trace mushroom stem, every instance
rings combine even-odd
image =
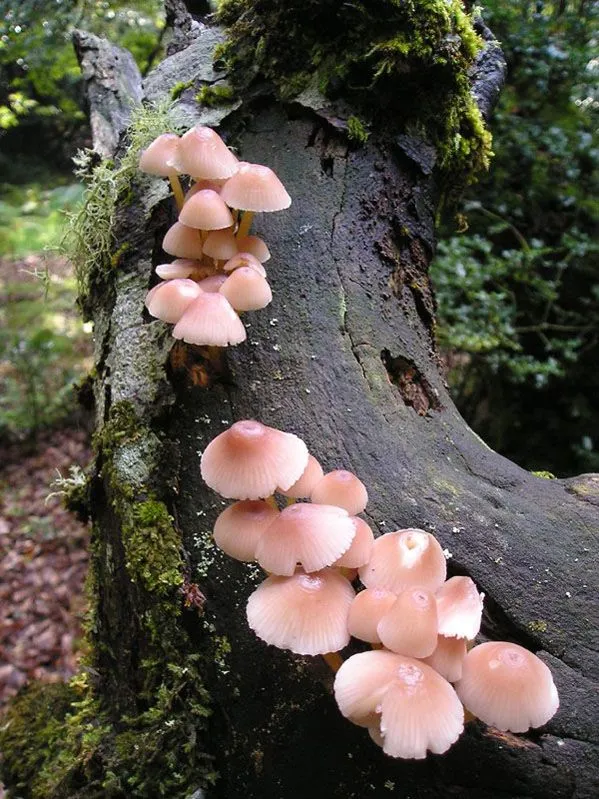
[[[237,240],[248,235],[253,219],[254,213],[250,211],[246,211],[242,213],[241,218],[236,236]]]
[[[179,211],[183,208],[184,200],[184,195],[178,176],[175,174],[169,174],[169,181],[176,201],[177,207]]]
[[[344,662],[340,655],[336,652],[329,653],[322,654],[324,660],[334,673],[338,671],[343,663]]]
[[[286,497],[285,502],[286,506],[290,506],[294,504],[295,504],[296,500],[295,498],[291,497]]]
[[[278,511],[279,509],[278,505],[274,496],[275,495],[272,495],[266,498],[265,497],[265,501],[269,506]]]

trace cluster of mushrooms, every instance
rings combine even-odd
[[[222,347],[239,344],[246,339],[246,330],[239,316],[240,312],[262,309],[270,303],[272,295],[263,264],[271,255],[263,239],[249,234],[254,213],[278,211],[290,207],[291,199],[277,175],[267,166],[239,161],[215,131],[206,126],[196,126],[180,137],[175,134],[163,134],[154,140],[141,155],[139,166],[143,172],[169,178],[179,211],[179,219],[166,233],[162,245],[165,252],[176,257],[173,262],[159,265],[155,270],[162,282],[152,288],[146,297],[146,307],[152,316],[174,325],[173,337],[193,344]],[[192,181],[189,191],[184,195],[179,178],[180,174],[189,175]]]
[[[459,576],[447,579],[446,557],[437,539],[423,530],[407,529],[387,533],[375,539],[369,525],[356,514],[364,512],[369,497],[362,481],[346,470],[325,473],[300,438],[251,420],[238,421],[208,444],[201,458],[201,474],[206,483],[223,497],[238,500],[221,512],[214,526],[214,542],[231,557],[248,562],[256,561],[269,575],[248,599],[247,616],[251,629],[266,643],[303,655],[322,655],[336,673],[334,691],[341,713],[353,723],[367,728],[373,740],[391,757],[422,759],[428,752],[445,753],[463,732],[465,711],[502,731],[522,732],[548,722],[560,704],[550,671],[538,657],[514,643],[490,642],[470,646],[480,629],[483,600],[471,578]],[[347,646],[352,635],[374,647],[344,660],[336,653]],[[351,583],[359,577],[365,588],[357,593]]]

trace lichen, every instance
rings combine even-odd
[[[474,30],[472,15],[465,10],[461,0],[369,0],[354,5],[339,0],[308,0],[300,5],[272,0],[222,0],[218,17],[227,28],[227,41],[217,49],[215,57],[224,62],[233,86],[241,91],[259,73],[274,85],[283,100],[295,96],[315,80],[321,91],[332,99],[343,96],[349,99],[372,130],[384,127],[397,131],[414,130],[436,147],[439,173],[449,193],[473,180],[478,172],[488,166],[491,150],[491,138],[471,93],[469,73],[483,42]]]
[[[223,85],[219,85],[209,86],[207,85],[202,87],[195,97],[196,101],[202,105],[211,108],[229,104],[235,99],[235,91],[231,86]]]

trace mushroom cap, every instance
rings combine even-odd
[[[229,556],[241,561],[255,561],[255,553],[257,544],[264,531],[277,516],[279,512],[262,500],[244,500],[235,503],[224,510],[218,517],[215,523],[213,533],[216,545]]]
[[[223,497],[239,499],[256,499],[271,496],[278,485],[291,486],[303,472],[308,460],[308,451],[304,442],[293,434],[280,431],[252,420],[238,421],[210,442],[203,453],[201,461],[201,474],[206,483]]]
[[[206,238],[203,245],[203,252],[208,256],[218,260],[230,260],[237,252],[237,244],[232,228],[211,231]]]
[[[247,607],[247,617],[249,625],[256,635],[267,643],[303,655],[317,655],[340,650],[350,642],[347,630],[347,615],[354,593],[352,586],[342,575],[330,568],[308,575],[300,570],[288,577],[270,576],[250,595]]]
[[[185,278],[194,277],[200,273],[202,267],[199,261],[188,259],[178,259],[173,262],[158,265],[155,269],[156,274],[163,280],[170,280],[178,278]]]
[[[377,630],[378,624],[384,615],[389,611],[396,601],[396,595],[383,589],[370,588],[362,591],[357,594],[350,609],[348,621],[348,628],[351,636],[370,643],[381,643]]]
[[[224,264],[223,269],[227,273],[242,267],[248,267],[253,269],[263,277],[266,277],[266,271],[259,260],[254,256],[247,252],[238,252]]]
[[[239,163],[235,155],[231,152],[217,133],[209,127],[197,125],[185,133],[180,139],[177,153],[173,159],[172,164],[181,172],[199,179],[211,180],[229,178],[238,170]]]
[[[238,344],[245,340],[247,336],[245,328],[238,316],[225,298],[218,293],[210,293],[204,292],[198,287],[200,294],[187,308],[177,323],[172,334],[174,338],[183,340],[189,343],[198,345],[223,347]]]
[[[268,281],[251,267],[239,267],[225,281],[219,289],[220,293],[227,298],[233,308],[238,311],[250,311],[262,309],[272,301],[272,292]]]
[[[259,237],[255,235],[249,235],[237,239],[237,244],[240,251],[254,255],[261,263],[263,263],[269,260],[271,256],[270,252],[265,242]]]
[[[165,236],[162,243],[162,247],[165,252],[183,259],[189,259],[200,260],[202,256],[202,245],[199,230],[186,226],[179,222],[176,222],[170,227]]]
[[[207,189],[210,189],[219,194],[222,187],[226,181],[226,179],[205,180],[201,179],[193,183],[193,184],[186,193],[184,197],[184,203],[200,191]]]
[[[408,759],[424,759],[428,750],[439,755],[446,752],[464,730],[464,710],[453,687],[434,670],[420,661],[397,655],[403,663],[396,669],[394,680],[382,697],[380,730],[384,740],[383,751],[390,756]]]
[[[288,208],[291,204],[291,199],[281,182],[272,169],[266,166],[244,162],[239,162],[239,169],[225,184],[221,191],[222,198],[230,207],[255,212],[272,212]]]
[[[360,578],[366,587],[375,587],[384,588],[397,594],[409,587],[422,587],[434,592],[440,588],[446,577],[446,560],[439,542],[430,534],[422,530],[410,528],[384,534],[375,540],[370,561],[360,569]]]
[[[482,615],[484,594],[479,594],[476,585],[468,576],[455,576],[446,581],[436,593],[437,605],[439,620],[439,634],[448,637],[455,637],[473,640],[480,630]]]
[[[463,662],[467,652],[466,640],[462,638],[448,637],[439,635],[436,648],[430,656],[424,658],[424,662],[430,666],[449,682],[454,683],[461,679]]]
[[[292,576],[299,562],[307,573],[317,571],[333,564],[340,555],[349,548],[356,532],[352,520],[344,510],[333,506],[299,503],[285,508],[266,530],[257,545],[256,556],[259,563],[266,571],[279,575]]]
[[[554,715],[559,706],[559,698],[550,670],[539,658],[519,645],[507,642],[487,642],[472,648],[464,658],[462,677],[456,685],[456,691],[467,709],[482,721],[501,730],[521,733],[532,727],[540,727]]]
[[[197,192],[184,203],[179,215],[179,221],[187,226],[203,230],[217,230],[233,226],[234,222],[231,212],[218,193],[210,189],[204,189]]]
[[[346,470],[335,470],[326,474],[313,489],[311,501],[335,505],[342,507],[352,515],[363,512],[368,502],[368,494],[365,486],[354,474]]]
[[[277,492],[285,496],[292,498],[309,498],[313,487],[323,475],[322,467],[314,456],[309,455],[308,463],[304,471],[300,477],[292,486],[285,490],[277,486]]]
[[[175,134],[164,133],[158,136],[142,153],[139,162],[139,169],[146,173],[163,177],[167,177],[177,173],[177,169],[170,163],[176,155],[179,144],[179,137]]]
[[[386,648],[399,654],[417,658],[424,658],[432,654],[437,645],[437,633],[438,623],[435,597],[432,592],[421,588],[409,588],[399,594],[394,604],[382,618],[377,627],[377,631],[381,641]]]
[[[374,542],[374,535],[372,530],[366,522],[357,516],[352,516],[352,521],[356,529],[356,534],[349,549],[334,563],[334,566],[356,569],[366,564],[370,559]]]
[[[174,279],[163,282],[152,289],[146,298],[146,307],[151,315],[167,323],[176,324],[191,304],[202,294],[202,290],[194,281],[187,279]]]
[[[359,726],[370,727],[377,726],[380,720],[379,709],[384,694],[391,684],[404,659],[394,653],[383,650],[372,650],[353,655],[343,662],[337,673],[334,682],[334,695],[339,708],[343,716]]]
[[[220,289],[227,279],[227,276],[221,273],[217,273],[204,278],[198,282],[199,287],[205,292],[212,293],[220,292]]]

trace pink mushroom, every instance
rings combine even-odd
[[[440,545],[432,535],[421,530],[411,528],[388,533],[376,539],[374,545],[370,561],[360,569],[360,578],[365,586],[384,588],[398,594],[403,590],[412,586],[425,588],[434,592],[440,588],[446,578],[446,560]]]
[[[238,316],[225,298],[218,293],[203,292],[198,286],[200,294],[186,309],[173,330],[173,337],[195,345],[223,347],[239,344],[247,338],[246,330]]]
[[[322,479],[314,488],[312,494],[312,501],[322,503],[334,505],[345,508],[352,516],[364,511],[368,501],[368,496],[366,488],[359,478],[347,470],[335,470],[325,475]]]
[[[257,544],[264,531],[274,520],[279,512],[262,500],[243,500],[235,503],[223,511],[216,520],[213,533],[215,542],[227,555],[241,561],[251,561],[255,560]]]

